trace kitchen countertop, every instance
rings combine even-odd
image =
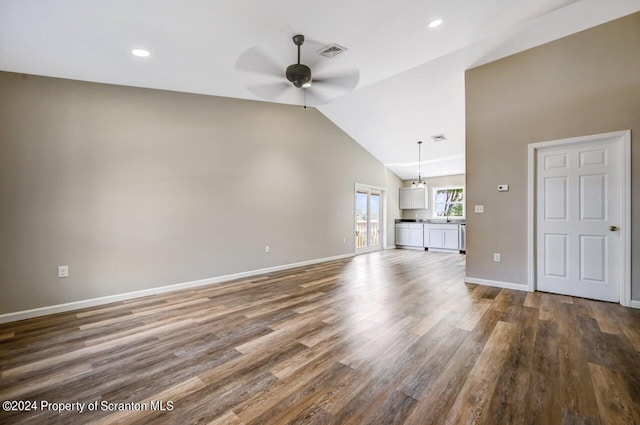
[[[395,219],[395,223],[407,222],[412,223],[421,223],[444,224],[466,224],[466,220],[462,219],[452,219],[448,222],[444,219],[425,219],[427,220],[421,219]]]

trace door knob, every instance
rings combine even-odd
[[[617,231],[618,229],[618,227],[614,226],[609,226],[609,230],[612,231]]]

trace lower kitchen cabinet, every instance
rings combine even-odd
[[[443,248],[455,250],[459,250],[459,232],[457,228],[454,230],[443,230]]]
[[[408,227],[399,227],[399,224],[396,224],[395,235],[395,245],[400,246],[408,246],[409,244],[409,231]]]
[[[424,247],[423,232],[423,224],[409,223],[409,246],[418,247]]]
[[[459,250],[459,224],[424,224],[424,234],[425,246],[428,248],[452,250]]]
[[[396,223],[395,228],[395,234],[396,238],[395,242],[396,246],[418,247],[423,249],[424,245],[424,238],[423,223],[410,223],[406,222],[404,223]]]

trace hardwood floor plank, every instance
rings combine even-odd
[[[0,390],[0,400],[15,400],[22,399],[26,394],[38,392],[50,386],[61,386],[70,381],[74,380],[80,375],[87,374],[93,370],[92,366],[87,363],[82,363],[64,368],[59,368],[52,372],[38,378],[28,380],[27,382],[19,381],[10,384],[5,381],[4,385]]]
[[[234,408],[233,411],[242,421],[248,424],[252,423],[261,424],[265,418],[270,416],[269,410],[273,408],[292,394],[299,391],[312,382],[316,380],[328,370],[336,363],[337,358],[328,353],[316,361],[306,366],[296,374],[282,380],[278,380],[275,384],[259,394],[248,399]]]
[[[0,334],[0,341],[2,341],[13,338],[15,336],[15,332],[5,332],[7,333]]]
[[[224,414],[213,420],[208,423],[208,425],[242,425],[242,423],[238,417],[230,410]]]
[[[130,321],[133,319],[137,319],[156,314],[166,311],[170,311],[176,315],[179,313],[181,308],[197,304],[202,304],[208,301],[207,297],[200,299],[177,304],[164,305],[161,307],[156,307],[149,309],[144,309],[130,314],[94,322],[85,325],[81,325],[79,329],[90,329],[108,326],[118,323]]]
[[[115,340],[105,342],[67,353],[3,371],[0,377],[5,378],[33,371],[52,367],[57,365],[61,362],[76,360],[83,357],[87,357],[116,346],[128,344],[130,342],[146,338],[155,334],[189,326],[192,320],[184,320],[182,321],[174,322],[138,333],[121,337]]]
[[[473,330],[475,326],[492,304],[492,300],[484,298],[480,298],[473,306],[469,308],[465,314],[463,315],[456,325],[457,328],[469,331]]]
[[[532,367],[525,413],[525,424],[562,423],[561,400],[559,396],[559,374],[560,368],[558,354],[559,348],[558,325],[547,320],[539,320],[533,352]]]
[[[538,324],[538,310],[529,308],[521,308],[515,322],[508,322],[515,324],[514,334],[506,359],[497,379],[495,389],[487,410],[484,414],[488,423],[518,425],[524,423],[525,411],[527,403],[527,392],[530,380],[533,351]]]
[[[584,416],[576,412],[563,408],[562,411],[562,425],[600,425],[601,423],[599,419],[591,417]]]
[[[590,308],[593,313],[593,316],[596,320],[601,331],[601,332],[613,334],[618,334],[622,333],[622,329],[615,314],[611,314],[611,310],[613,306],[603,304],[599,303],[589,303]]]
[[[426,382],[422,393],[418,393],[413,397],[421,400],[405,423],[414,425],[443,424],[453,415],[452,408],[484,347],[499,320],[501,313],[488,310],[473,331],[469,333],[452,355],[446,358],[446,365],[441,368],[430,382]]]
[[[387,425],[403,424],[407,416],[412,412],[418,402],[411,397],[399,391],[394,391],[391,395],[376,408],[362,423],[366,425],[388,424]]]
[[[566,305],[558,311],[559,315],[555,318],[559,323],[559,373],[561,404],[567,415],[571,414],[574,418],[590,419],[592,423],[597,423],[598,414],[595,396],[591,385],[590,370],[588,366],[587,359],[583,346],[576,339],[570,337],[576,330],[569,324],[576,323],[576,311],[572,306]]]
[[[636,424],[640,423],[640,415],[638,412],[637,399],[635,402],[624,389],[625,385],[619,374],[603,366],[591,363],[589,363],[589,367],[594,390],[596,395],[598,410],[604,424]]]
[[[173,411],[157,411],[145,418],[145,423],[162,425],[167,424],[173,424],[178,425],[196,423],[205,423],[213,418],[219,417],[229,411],[234,415],[227,415],[228,420],[236,421],[242,423],[229,409],[246,399],[265,390],[275,383],[278,379],[266,371],[239,382],[230,382],[222,386],[206,386],[185,396],[175,407]]]
[[[316,415],[325,413],[320,406],[314,402],[320,401],[331,392],[333,388],[340,388],[349,379],[354,378],[354,370],[334,361],[328,369],[295,392],[290,394],[275,405],[247,423],[250,424],[287,424],[295,420],[300,422],[302,413],[307,417],[315,417]],[[307,409],[315,404],[316,410],[309,410]]]
[[[418,336],[422,336],[435,326],[442,319],[448,315],[450,311],[443,307],[438,307],[432,311],[427,315],[420,320],[411,328],[410,332]]]
[[[499,321],[495,327],[471,371],[469,376],[454,403],[451,410],[452,414],[446,424],[471,423],[496,423],[486,416],[486,406],[490,401],[496,386],[499,374],[507,357],[512,340],[516,330],[514,324]]]
[[[526,299],[524,305],[526,307],[534,308],[538,309],[540,306],[541,293],[539,292],[531,292],[527,294]]]
[[[470,333],[450,326],[444,327],[443,328],[447,330],[447,334],[441,338],[429,336],[427,344],[422,345],[423,352],[419,353],[421,358],[415,367],[415,372],[408,375],[397,388],[407,395],[417,400],[423,400],[427,391],[434,382],[441,374],[451,358],[457,351]]]

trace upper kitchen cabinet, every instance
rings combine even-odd
[[[419,188],[399,188],[399,203],[400,209],[428,209],[428,205],[427,186]]]

